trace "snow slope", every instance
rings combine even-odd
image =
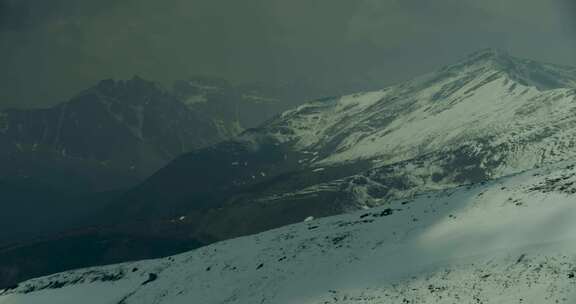
[[[72,271],[28,281],[0,294],[0,304],[37,303],[205,303],[301,303],[562,303],[574,303],[576,299],[576,225],[576,169],[572,162],[565,162],[488,182],[418,195],[411,200],[398,201],[370,210],[316,220],[311,220],[255,235],[222,242],[193,251],[168,258]]]
[[[504,164],[499,169],[500,175],[512,172],[520,168],[527,169],[536,164],[556,161],[563,157],[573,156],[575,126],[576,96],[576,69],[556,66],[513,57],[498,50],[485,50],[472,55],[457,63],[416,79],[380,91],[356,94],[309,103],[287,112],[263,127],[263,131],[276,137],[283,142],[291,142],[296,149],[318,153],[318,157],[309,161],[312,166],[332,165],[364,159],[374,160],[375,167],[406,160],[429,153],[468,143],[479,149],[507,150],[493,156]]]
[[[378,91],[361,93],[310,102],[286,112],[226,144],[207,149],[209,155],[220,153],[225,156],[212,158],[210,167],[219,168],[231,177],[222,187],[260,185],[274,180],[275,187],[263,186],[264,191],[251,191],[249,200],[270,203],[282,201],[288,204],[292,198],[330,192],[334,193],[345,187],[354,199],[342,209],[353,210],[360,206],[372,206],[391,200],[410,196],[419,192],[437,190],[500,177],[576,157],[576,82],[576,69],[516,58],[497,50],[485,50],[471,55],[454,64],[410,81]],[[207,164],[196,155],[188,153],[159,172],[147,182],[168,185],[153,189],[167,196],[138,193],[135,203],[164,206],[174,191],[185,192],[195,182],[180,186],[183,180],[206,180],[204,171],[191,169],[184,173],[177,168],[200,168]],[[363,189],[354,183],[358,176],[374,184],[378,194],[360,195]],[[192,194],[184,201],[198,201]],[[241,163],[242,174],[234,175]],[[277,155],[272,159],[266,159],[266,155]],[[196,192],[206,190],[201,187]]]
[[[352,210],[359,206],[374,206],[387,201],[411,196],[422,191],[432,191],[501,177],[576,157],[576,69],[516,58],[497,50],[484,50],[471,55],[457,63],[410,81],[378,91],[325,99],[305,104],[270,121],[258,130],[260,137],[270,137],[301,153],[298,163],[316,173],[321,170],[346,166],[349,178],[328,180],[259,199],[271,202],[331,188],[337,191],[344,189],[352,199],[347,209]],[[365,192],[367,182],[373,191]]]

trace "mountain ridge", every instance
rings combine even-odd
[[[248,130],[235,139],[181,156],[111,205],[110,213],[116,224],[130,226],[137,238],[150,224],[179,240],[185,234],[188,240],[205,244],[259,232],[298,222],[309,217],[320,218],[388,204],[393,201],[408,200],[419,194],[450,189],[485,182],[576,157],[576,122],[572,114],[576,112],[576,93],[569,76],[561,83],[567,87],[543,90],[516,80],[492,66],[493,59],[505,56],[483,51],[452,66],[383,90],[354,94],[311,102],[279,115],[256,128]],[[118,229],[128,241],[135,236],[124,229]],[[127,219],[143,220],[140,227],[126,223]],[[571,75],[570,69],[559,68],[558,74]],[[543,63],[534,69],[553,69]],[[129,260],[132,252],[117,259]]]
[[[215,143],[223,139],[211,121],[191,111],[154,83],[135,77],[126,81],[105,80],[75,96],[69,101],[50,108],[30,110],[8,110],[3,112],[4,121],[0,139],[3,149],[2,157],[9,167],[10,159],[17,159],[28,154],[30,163],[36,158],[40,161],[77,162],[80,175],[90,176],[90,170],[117,171],[136,180],[143,179],[178,155],[187,151]],[[34,166],[21,164],[14,174],[9,170],[1,175],[8,178],[20,175],[35,176]],[[96,169],[85,170],[81,167],[83,162],[93,165]],[[128,185],[120,184],[112,187],[121,188]],[[110,173],[108,179],[113,179],[114,173]],[[102,190],[99,185],[94,185],[96,189]]]

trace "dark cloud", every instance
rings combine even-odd
[[[120,4],[127,3],[127,0],[110,0],[88,1],[64,0],[0,0],[0,28],[4,30],[25,30],[39,26],[43,26],[47,23],[58,20],[80,18],[100,13],[114,8]]]
[[[519,55],[552,62],[576,64],[574,0],[486,0],[482,1],[468,0],[246,0],[242,1],[208,0],[0,0],[0,84],[0,106],[37,106],[58,102],[104,77],[126,78],[136,74],[168,84],[173,80],[199,74],[218,76],[237,81],[269,81],[273,82],[306,81],[324,90],[336,93],[383,86],[430,70],[480,48],[499,47]]]

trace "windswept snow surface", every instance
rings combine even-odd
[[[264,126],[264,130],[284,142],[291,142],[297,149],[320,152],[311,166],[322,166],[368,159],[373,160],[376,166],[390,164],[434,152],[445,150],[465,144],[475,146],[477,150],[503,150],[493,156],[507,165],[499,169],[498,176],[531,168],[536,164],[550,163],[574,156],[576,125],[576,69],[550,65],[512,57],[499,51],[487,50],[475,54],[454,65],[447,66],[435,72],[383,90],[327,99],[306,104],[288,112]]]
[[[28,281],[0,294],[0,304],[135,303],[196,303],[279,304],[288,303],[309,304],[359,303],[575,303],[576,297],[576,171],[571,161],[483,183],[418,195],[411,200],[396,201],[380,207],[349,214],[304,222],[251,236],[234,239],[168,258],[72,271]]]
[[[299,165],[324,178],[315,184],[307,184],[297,189],[290,189],[257,199],[271,203],[326,193],[342,193],[347,199],[341,204],[347,210],[377,206],[395,199],[409,198],[418,193],[447,189],[460,185],[498,178],[555,163],[576,158],[576,69],[516,58],[498,50],[484,50],[432,73],[383,90],[330,98],[309,103],[287,112],[258,128],[258,134],[265,138],[272,138],[293,150]],[[337,178],[330,179],[330,172],[340,172]]]

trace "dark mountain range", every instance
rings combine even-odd
[[[0,178],[26,177],[35,178],[58,187],[68,185],[89,190],[104,190],[130,186],[149,175],[180,154],[215,143],[225,138],[219,132],[215,123],[203,114],[191,111],[177,99],[153,83],[136,77],[127,81],[105,80],[68,101],[48,109],[32,110],[8,110],[1,113],[0,143],[1,151],[0,162],[3,168]]]

